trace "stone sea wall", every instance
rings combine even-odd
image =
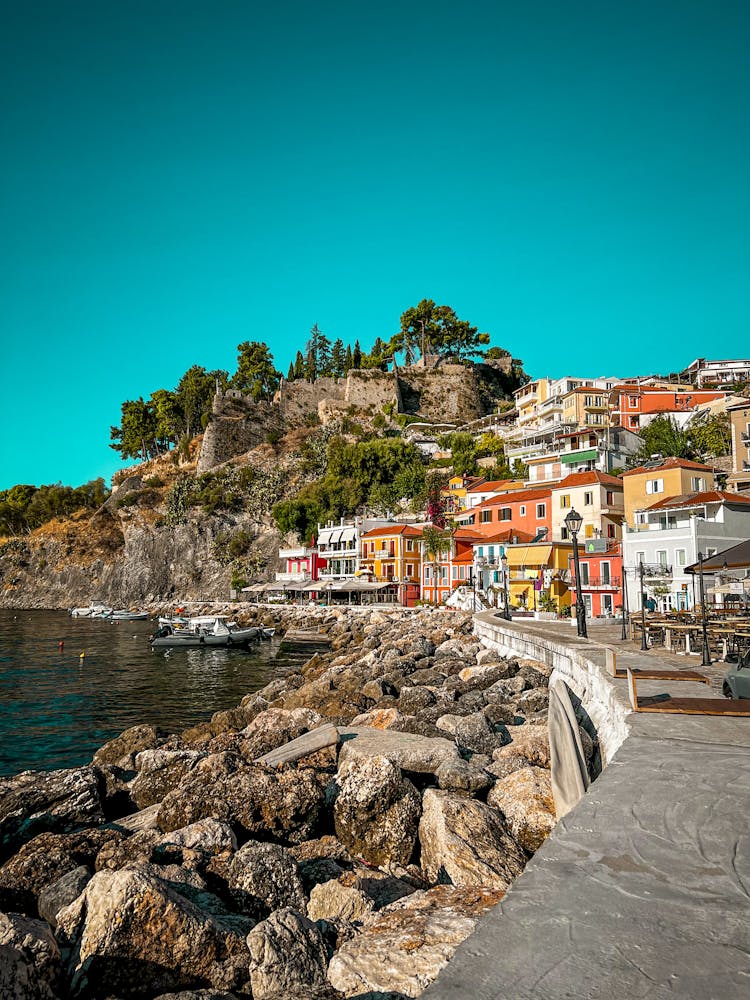
[[[417,997],[475,927],[480,915],[499,901],[554,825],[546,718],[550,667],[540,660],[500,654],[476,641],[470,616],[442,611],[287,610],[247,612],[245,619],[303,624],[326,632],[331,651],[316,654],[300,669],[245,697],[240,705],[177,735],[144,726],[131,729],[101,748],[86,767],[49,773],[29,772],[0,781],[0,993],[18,1000],[109,997],[319,1000]],[[267,754],[302,738],[304,757],[287,750],[281,764]],[[596,750],[587,732],[580,732],[588,761]]]

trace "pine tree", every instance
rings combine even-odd
[[[345,354],[343,342],[339,337],[333,344],[331,352],[331,369],[333,376],[340,377],[345,373]]]
[[[290,364],[287,376],[287,381],[290,382],[294,381],[295,377],[295,367],[293,362],[290,362]]]
[[[333,374],[332,365],[332,350],[330,340],[320,331],[317,340],[317,373],[319,377],[329,377]]]
[[[353,358],[351,346],[347,344],[346,351],[344,367],[344,374],[346,374],[354,367],[353,362]]]
[[[303,379],[305,376],[305,359],[301,351],[298,350],[296,354],[294,365],[294,379]]]
[[[352,357],[352,367],[355,369],[360,369],[362,366],[362,353],[360,345],[358,340],[356,340]]]

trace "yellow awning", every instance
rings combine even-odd
[[[528,566],[533,567],[545,567],[549,566],[552,552],[552,544],[542,545],[538,545],[516,546],[506,547],[505,552],[508,558],[508,565],[511,567]]]

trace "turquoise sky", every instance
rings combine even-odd
[[[240,340],[266,340],[283,372],[315,321],[331,339],[371,341],[395,333],[400,313],[424,296],[448,304],[525,362],[530,374],[630,374],[679,369],[697,356],[729,357],[750,355],[750,138],[750,4],[743,2],[456,2],[302,3],[27,0],[4,4],[0,40],[0,489],[18,482],[82,482],[120,467],[107,442],[122,401],[173,385],[190,364],[233,369]]]

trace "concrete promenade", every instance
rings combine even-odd
[[[494,624],[490,614],[476,618],[499,629],[507,642],[531,655],[530,645],[537,643],[549,662],[554,647],[573,649],[578,659],[591,657],[590,675],[613,696],[608,712],[623,715],[624,739],[580,803],[561,821],[500,904],[487,915],[423,996],[429,1000],[552,1000],[563,998],[615,1000],[676,998],[730,1000],[750,997],[750,719],[629,713],[626,682],[607,677],[597,640],[618,649],[618,666],[700,669],[700,657],[639,651],[632,643],[620,641],[620,626],[590,624],[590,643],[579,639],[568,624],[524,622]],[[705,697],[710,693],[704,684],[638,681],[639,696],[669,692],[675,695]],[[711,693],[718,698],[725,664],[706,668],[712,678]],[[576,692],[587,709],[592,689]],[[575,689],[576,670],[566,682]]]

